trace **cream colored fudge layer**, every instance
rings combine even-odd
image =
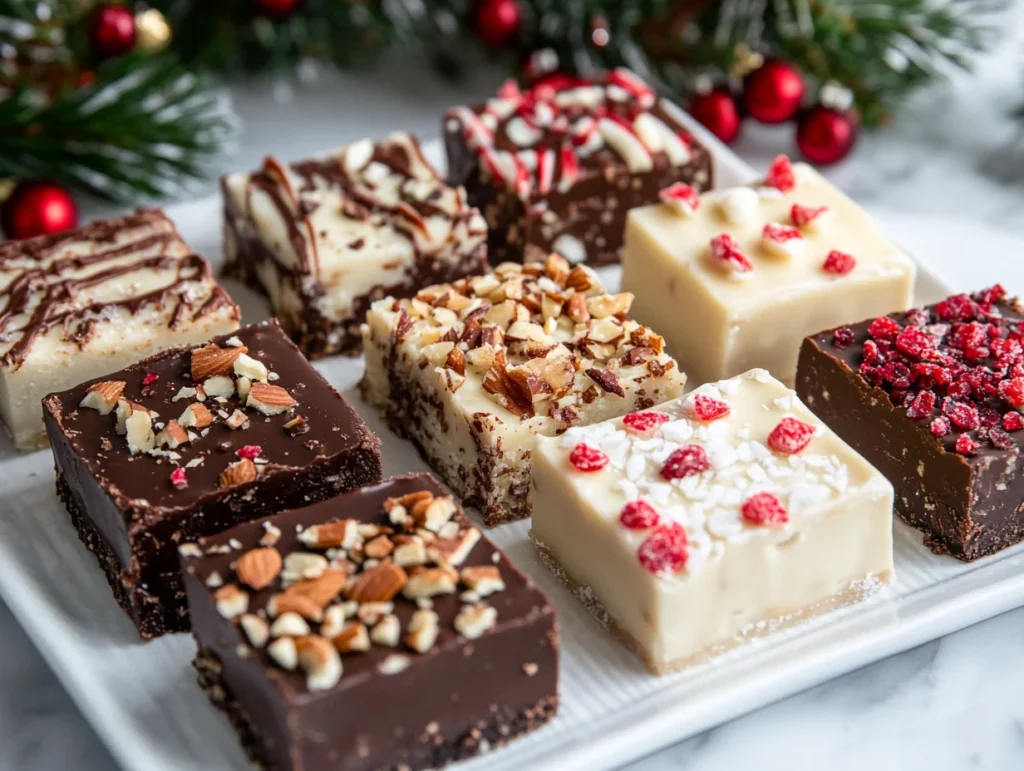
[[[915,270],[914,262],[882,234],[869,215],[808,165],[796,163],[794,189],[782,194],[777,188],[733,188],[703,193],[695,212],[663,203],[631,210],[626,224],[622,288],[635,294],[635,318],[664,334],[668,349],[695,381],[705,382],[732,376],[754,367],[765,368],[783,381],[793,382],[802,338],[825,329],[911,307]],[[828,209],[798,229],[801,237],[774,247],[762,234],[768,223],[792,226],[792,205]],[[754,268],[748,272],[734,272],[713,257],[710,241],[723,234],[729,234]],[[827,270],[824,263],[834,249],[854,258],[854,268],[845,275]]]
[[[628,318],[630,295],[606,295],[592,272],[581,266],[571,269],[562,257],[552,256],[544,264],[499,266],[494,273],[422,290],[415,299],[379,301],[372,306],[363,329],[366,372],[361,387],[365,400],[380,409],[394,431],[413,440],[445,481],[465,501],[482,509],[489,524],[528,515],[527,500],[531,457],[537,435],[555,436],[572,426],[599,421],[680,396],[686,379],[663,349],[662,338]]]
[[[212,278],[208,264],[183,243],[172,224],[161,212],[149,210],[118,219],[95,223],[76,232],[0,244],[0,415],[19,449],[32,449],[45,445],[42,420],[41,397],[120,369],[166,348],[203,342],[214,335],[230,332],[239,326],[240,310]]]
[[[590,605],[658,673],[704,660],[753,636],[863,597],[892,577],[892,485],[824,425],[785,386],[761,369],[701,388],[689,395],[654,409],[670,418],[652,431],[637,434],[620,419],[567,431],[562,437],[540,439],[533,460],[532,516],[533,536],[555,562],[564,580],[591,597]],[[659,530],[676,522],[685,529],[685,566],[653,574],[640,557]],[[787,455],[771,450],[768,437],[783,418],[794,418],[813,428],[813,437],[801,451]],[[710,468],[670,482],[661,473],[674,452],[690,445],[704,449]],[[788,519],[782,524],[754,524],[742,512],[747,501],[760,493],[773,494]],[[603,470],[581,473],[570,460],[570,453],[581,443],[605,453],[609,462]],[[657,526],[635,529],[623,525],[623,508],[641,499],[650,505],[659,518]],[[694,418],[695,394],[723,401],[731,412],[708,423]]]

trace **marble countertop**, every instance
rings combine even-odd
[[[656,753],[628,767],[632,771],[731,769],[741,768],[844,771],[871,767],[888,770],[1021,769],[1024,752],[1024,667],[1024,609],[1019,609],[865,668],[755,712]],[[1008,15],[1006,39],[986,56],[973,76],[960,78],[915,97],[895,126],[864,138],[851,158],[827,173],[875,214],[895,239],[958,286],[975,288],[998,280],[1024,295],[1024,137],[1006,114],[1024,95],[1024,10]],[[438,134],[440,112],[445,106],[489,93],[498,77],[494,72],[477,72],[469,82],[452,86],[395,62],[368,77],[322,73],[285,100],[265,83],[238,84],[231,88],[245,131],[225,168],[251,168],[269,151],[289,159],[363,136],[401,127],[427,138]],[[116,768],[113,761],[6,608],[0,605],[0,769],[97,771]],[[735,148],[757,166],[790,147],[789,129],[749,130]],[[105,213],[101,206],[85,206],[85,217]]]

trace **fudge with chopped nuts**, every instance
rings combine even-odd
[[[880,473],[817,419],[793,393],[763,370],[756,369],[731,379],[701,386],[686,397],[603,423],[571,429],[560,437],[539,439],[533,462],[532,535],[545,562],[597,618],[657,674],[700,663],[746,641],[858,600],[890,581],[893,573],[892,526],[893,488]]]
[[[397,132],[376,143],[368,139],[357,141],[331,154],[286,165],[269,156],[257,173],[228,175],[221,181],[224,201],[226,274],[245,281],[269,297],[274,313],[304,353],[312,358],[338,353],[357,353],[360,343],[359,326],[371,302],[385,296],[409,296],[424,285],[449,281],[486,270],[486,225],[480,212],[467,204],[465,190],[447,185],[426,160],[415,137]]]
[[[666,353],[660,336],[628,318],[632,296],[627,293],[607,295],[591,270],[582,265],[571,268],[561,256],[551,255],[545,263],[499,265],[494,273],[424,289],[414,299],[384,299],[373,305],[364,328],[366,372],[360,387],[366,401],[380,409],[393,431],[412,440],[443,479],[467,504],[480,507],[488,525],[529,516],[527,497],[531,457],[537,435],[557,435],[572,426],[599,421],[680,396],[686,377]]]
[[[273,320],[245,327],[200,346],[173,349],[112,374],[43,399],[45,421],[55,459],[57,491],[84,543],[95,553],[115,596],[144,639],[189,628],[176,551],[176,545],[281,510],[317,501],[381,479],[379,441],[338,393],[313,369]]]
[[[636,318],[665,335],[667,349],[697,383],[733,376],[754,367],[765,368],[782,381],[792,384],[801,341],[807,335],[845,323],[910,307],[916,266],[897,246],[885,238],[867,214],[807,164],[793,165],[780,155],[760,185],[722,189],[699,196],[681,185],[662,191],[662,203],[631,211],[626,228],[622,287],[636,296]]]
[[[443,125],[448,161],[448,181],[466,187],[471,203],[482,210],[489,226],[488,247],[491,262],[543,260],[550,251],[557,251],[573,263],[608,264],[618,262],[626,214],[630,208],[656,202],[659,189],[680,181],[704,191],[712,186],[712,155],[687,132],[680,108],[658,95],[632,72],[620,68],[589,80],[565,77],[549,78],[522,92],[512,80],[505,83],[494,98],[477,107],[454,107],[445,112]]]
[[[0,244],[0,417],[19,449],[28,450],[46,446],[39,395],[71,387],[85,380],[113,371],[167,348],[196,343],[238,327],[240,310],[213,280],[208,263],[191,251],[160,210],[139,210],[127,216],[94,223],[73,231]]]
[[[308,507],[241,525],[221,534],[181,546],[185,585],[198,651],[195,663],[201,684],[215,705],[229,715],[249,756],[260,767],[278,769],[434,769],[503,744],[547,722],[557,710],[558,644],[554,610],[547,598],[478,531],[446,491],[427,474],[405,475]]]
[[[933,305],[869,320],[813,335],[803,342],[797,376],[797,391],[812,410],[892,481],[896,489],[895,510],[907,523],[923,531],[928,547],[962,560],[978,559],[1024,540],[1024,479],[1020,472],[1024,401],[1024,309],[998,285],[970,295],[955,295]]]

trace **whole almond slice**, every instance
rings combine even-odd
[[[247,352],[246,346],[234,347],[225,349],[211,343],[201,348],[193,349],[191,356],[191,376],[193,381],[200,382],[214,376],[227,376],[233,373],[234,364],[240,355]]]
[[[262,414],[270,416],[283,413],[295,406],[297,403],[288,392],[282,387],[259,382],[252,382],[246,401],[246,405],[255,409]]]
[[[104,381],[90,386],[79,406],[97,410],[102,415],[108,415],[113,410],[122,394],[126,385],[125,381]]]
[[[229,465],[220,475],[219,482],[221,488],[228,488],[254,481],[258,475],[258,471],[254,463],[248,459],[243,459]]]
[[[282,558],[276,548],[270,547],[251,549],[238,559],[235,568],[239,581],[258,591],[269,586],[280,573],[282,565]]]

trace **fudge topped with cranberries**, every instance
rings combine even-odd
[[[810,407],[893,481],[896,488],[896,510],[906,521],[924,531],[928,546],[968,561],[989,554],[1024,539],[1024,485],[1018,460],[1024,435],[1024,332],[1024,310],[998,285],[975,293],[956,295],[930,306],[868,320],[821,333],[806,339],[801,352],[797,388]]]
[[[892,577],[892,486],[860,456],[820,422],[792,392],[763,370],[752,370],[735,378],[701,386],[686,397],[598,424],[572,428],[559,437],[539,439],[533,462],[532,533],[546,562],[597,617],[659,673],[700,662],[750,638],[860,599]]]
[[[369,403],[379,408],[395,432],[413,440],[450,487],[468,504],[480,507],[488,524],[529,515],[526,499],[531,455],[536,435],[555,435],[572,426],[602,420],[680,396],[686,378],[663,349],[661,337],[630,319],[631,294],[607,294],[592,271],[583,266],[570,267],[563,257],[551,255],[545,263],[500,265],[494,273],[425,289],[409,300],[384,299],[373,305],[364,328],[366,372],[360,388]]]
[[[711,154],[686,131],[683,113],[629,70],[620,68],[588,80],[565,76],[549,77],[522,91],[512,80],[505,83],[494,98],[476,107],[455,107],[445,112],[444,125],[450,182],[466,186],[471,202],[482,210],[490,228],[488,246],[492,263],[507,260],[542,260],[553,250],[571,261],[603,264],[617,262],[627,210],[656,201],[659,189],[681,181],[703,191],[712,184]]]

